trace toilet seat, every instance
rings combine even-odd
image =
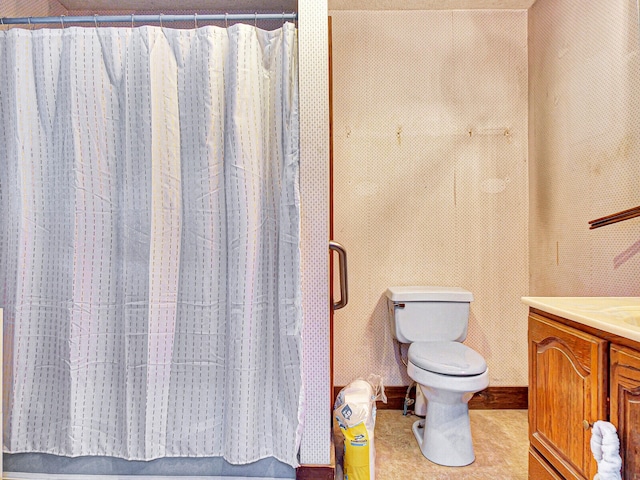
[[[489,371],[488,369],[478,375],[468,376],[455,376],[436,373],[421,368],[408,361],[407,372],[412,380],[424,387],[439,391],[442,396],[446,392],[457,392],[460,394],[474,393],[484,389],[489,385]]]
[[[472,376],[484,373],[487,369],[487,365],[485,359],[478,353],[460,342],[444,341],[438,342],[416,342],[411,344],[408,353],[409,361],[417,367],[424,370],[435,373],[453,376]]]

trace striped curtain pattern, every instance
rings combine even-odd
[[[244,24],[183,30],[156,27],[122,28],[11,29],[0,33],[0,225],[0,306],[4,308],[4,449],[8,452],[40,452],[66,456],[100,455],[143,461],[156,458],[221,456],[231,463],[243,464],[272,456],[295,467],[301,427],[301,309],[299,235],[299,180],[297,40],[294,24],[269,32]]]

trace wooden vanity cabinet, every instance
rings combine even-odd
[[[549,474],[547,478],[559,478],[581,480],[591,480],[597,472],[597,466],[590,449],[590,432],[585,427],[584,421],[593,422],[607,417],[608,342],[592,335],[534,313],[529,314],[529,437],[532,450],[530,457],[530,479],[538,480],[543,469]],[[551,470],[544,464],[545,460],[552,466]],[[555,476],[554,468],[559,475]]]
[[[626,480],[640,480],[640,352],[623,346],[612,345],[610,353],[611,382],[610,387],[610,420],[617,428],[621,444],[621,455],[623,463],[622,478]]]
[[[584,420],[591,424],[597,420],[608,420],[618,429],[623,480],[640,480],[640,343],[531,308],[529,315],[529,437],[530,441],[529,480],[592,480],[597,472],[597,466],[590,447],[591,432]]]

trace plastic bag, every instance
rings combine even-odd
[[[376,411],[376,400],[387,401],[381,376],[371,374],[366,380],[360,378],[352,382],[341,390],[334,405],[334,415],[344,436],[344,480],[375,480],[375,457],[374,434]]]

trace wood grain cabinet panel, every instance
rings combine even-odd
[[[621,445],[621,454],[623,462],[622,479],[627,480],[640,480],[640,352],[622,346],[612,345],[610,351],[610,367],[611,371],[610,388],[610,410],[611,422],[617,427]]]
[[[595,336],[532,313],[529,317],[529,434],[531,444],[565,479],[591,480],[597,472],[597,465],[590,450],[590,432],[584,428],[584,420],[590,422],[607,417],[607,392],[608,370],[607,366],[608,342]]]
[[[529,480],[563,480],[561,476],[541,457],[535,449],[531,448],[529,452]]]

